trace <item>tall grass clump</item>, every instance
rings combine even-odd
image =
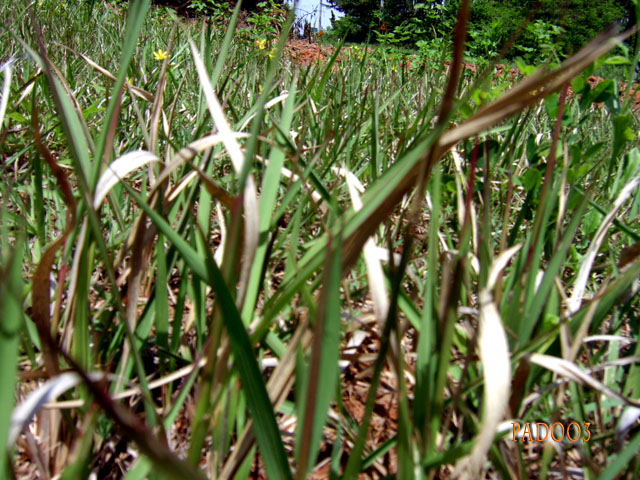
[[[450,49],[439,54],[451,63],[388,55],[388,51],[339,44],[328,59],[300,65],[292,60],[286,34],[294,19],[264,31],[239,27],[239,6],[225,23],[180,19],[145,0],[122,4],[44,1],[3,3],[0,51],[0,381],[0,404],[7,413],[0,422],[0,476],[10,478],[346,478],[550,477],[635,478],[640,470],[638,311],[640,168],[635,104],[615,80],[588,81],[604,62],[620,63],[627,50],[607,58],[631,33],[606,32],[560,65],[541,65],[515,79],[465,72],[464,55],[469,2],[462,2]],[[572,434],[538,442],[542,422]]]

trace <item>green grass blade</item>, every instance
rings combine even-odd
[[[331,400],[335,394],[339,370],[338,365],[340,345],[341,313],[340,282],[342,277],[340,249],[341,243],[339,237],[332,241],[329,248],[331,252],[327,257],[324,284],[319,301],[318,314],[314,330],[311,365],[309,371],[309,377],[305,382],[308,386],[307,394],[305,399],[306,407],[303,418],[300,441],[301,449],[298,459],[298,479],[304,479],[314,465],[320,446],[320,442],[326,421]]]
[[[19,356],[20,334],[22,323],[22,287],[20,255],[16,253],[21,250],[17,248],[5,254],[5,258],[0,259],[3,263],[0,268],[0,383],[3,387],[0,393],[0,406],[5,413],[0,419],[0,475],[8,477],[8,454],[7,443],[11,421],[11,415],[7,412],[12,412],[15,399],[14,389],[17,379],[17,369]],[[3,238],[3,244],[6,244]]]
[[[205,264],[191,245],[176,233],[160,214],[153,210],[143,198],[124,183],[129,194],[134,198],[156,226],[176,248],[196,275],[212,287],[216,293],[218,303],[230,339],[235,361],[235,366],[239,372],[243,388],[247,396],[248,407],[254,422],[254,430],[261,453],[270,477],[286,479],[292,477],[273,409],[246,329],[243,324],[233,298],[216,263],[211,261]]]
[[[107,147],[107,142],[110,136],[114,115],[116,115],[120,102],[120,93],[127,76],[127,68],[131,62],[136,48],[136,43],[143,25],[147,13],[150,7],[151,0],[133,0],[129,4],[125,37],[122,46],[120,65],[116,79],[111,89],[112,94],[108,103],[100,136],[97,141],[95,155],[96,161],[91,182],[91,190],[95,189],[100,175],[100,167],[105,151],[108,155]]]
[[[598,480],[613,480],[617,478],[622,478],[620,474],[626,470],[630,465],[633,459],[638,459],[638,451],[640,451],[640,433],[636,433],[636,434],[623,450],[610,462],[605,470],[598,476]]]
[[[242,314],[246,324],[250,323],[254,310],[259,291],[263,266],[265,259],[273,220],[272,216],[275,209],[277,196],[280,184],[281,173],[285,157],[284,151],[278,148],[273,148],[270,153],[269,160],[263,179],[259,207],[259,235],[260,241],[255,255]],[[288,132],[291,126],[295,103],[296,87],[296,80],[294,79],[291,84],[288,96],[282,116],[280,128],[284,132]]]

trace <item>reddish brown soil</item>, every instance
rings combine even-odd
[[[287,43],[287,52],[296,63],[306,66],[316,61],[323,61],[329,58],[336,49],[332,46],[326,46],[320,45],[314,42],[310,43],[307,39],[298,39],[296,40],[292,40]]]

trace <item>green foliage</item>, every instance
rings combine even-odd
[[[371,29],[376,23],[376,14],[379,10],[373,0],[361,1],[363,0],[338,0],[329,2],[334,5],[346,15],[338,20],[331,26],[336,29],[337,35],[341,37],[346,34],[346,40],[361,42],[367,40],[371,33]]]
[[[382,7],[373,0],[337,0],[330,2],[338,9],[346,14],[336,22],[336,27],[347,34],[346,25],[349,27],[347,39],[353,41],[363,41],[375,35],[384,42],[393,39],[395,43],[414,43],[424,37],[441,37],[449,34],[454,24],[460,0],[454,0],[444,3],[433,0],[413,4],[404,0],[393,0],[384,2]]]
[[[351,39],[359,37],[354,33],[360,31],[361,27],[357,22],[355,18],[351,16],[343,16],[333,21],[331,27],[327,32],[327,38],[332,41],[337,42],[344,38]]]
[[[220,2],[212,0],[193,0],[188,7],[193,13],[200,15],[210,15],[214,21],[218,23],[223,23],[228,20],[232,10],[231,4],[228,2]]]
[[[523,56],[529,62],[556,61],[571,52],[575,52],[589,40],[606,29],[614,21],[627,24],[632,21],[633,4],[617,0],[606,0],[595,2],[584,0],[564,0],[560,2],[549,0],[536,1],[530,0],[477,0],[472,2],[470,26],[468,32],[470,57],[487,59],[496,55],[509,40],[523,27],[516,42],[507,53],[507,57]],[[351,0],[336,0],[333,4],[347,15],[334,24],[338,37],[346,36],[353,41],[364,41],[371,35],[380,42],[388,44],[418,45],[421,50],[430,49],[430,45],[439,46],[441,38],[449,35],[455,22],[460,2],[456,0],[447,2],[431,1],[411,5],[401,0],[386,2],[381,5],[371,1]]]
[[[275,0],[268,0],[257,3],[257,11],[248,17],[246,21],[250,25],[256,30],[258,35],[264,35],[275,39],[280,33],[285,22],[287,14],[287,10],[280,3]]]

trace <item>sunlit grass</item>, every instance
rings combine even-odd
[[[640,469],[631,459],[638,446],[638,334],[636,289],[640,161],[634,105],[620,100],[615,81],[590,88],[586,80],[614,44],[609,33],[550,73],[543,69],[525,79],[478,77],[462,70],[463,15],[456,35],[448,74],[439,62],[381,49],[336,46],[335,55],[304,66],[292,61],[283,38],[266,40],[251,30],[235,30],[237,11],[226,25],[176,19],[169,11],[140,2],[122,5],[41,1],[2,5],[0,101],[0,169],[0,323],[0,404],[22,421],[0,423],[1,470],[5,476],[80,478],[117,468],[107,449],[117,444],[129,477],[245,477],[260,468],[271,478],[304,478],[313,471],[328,478],[394,475],[403,478],[458,475],[549,476],[571,469],[608,478]],[[589,442],[526,446],[512,439],[512,422],[591,423]],[[48,404],[31,408],[24,400],[29,392],[40,391]]]

